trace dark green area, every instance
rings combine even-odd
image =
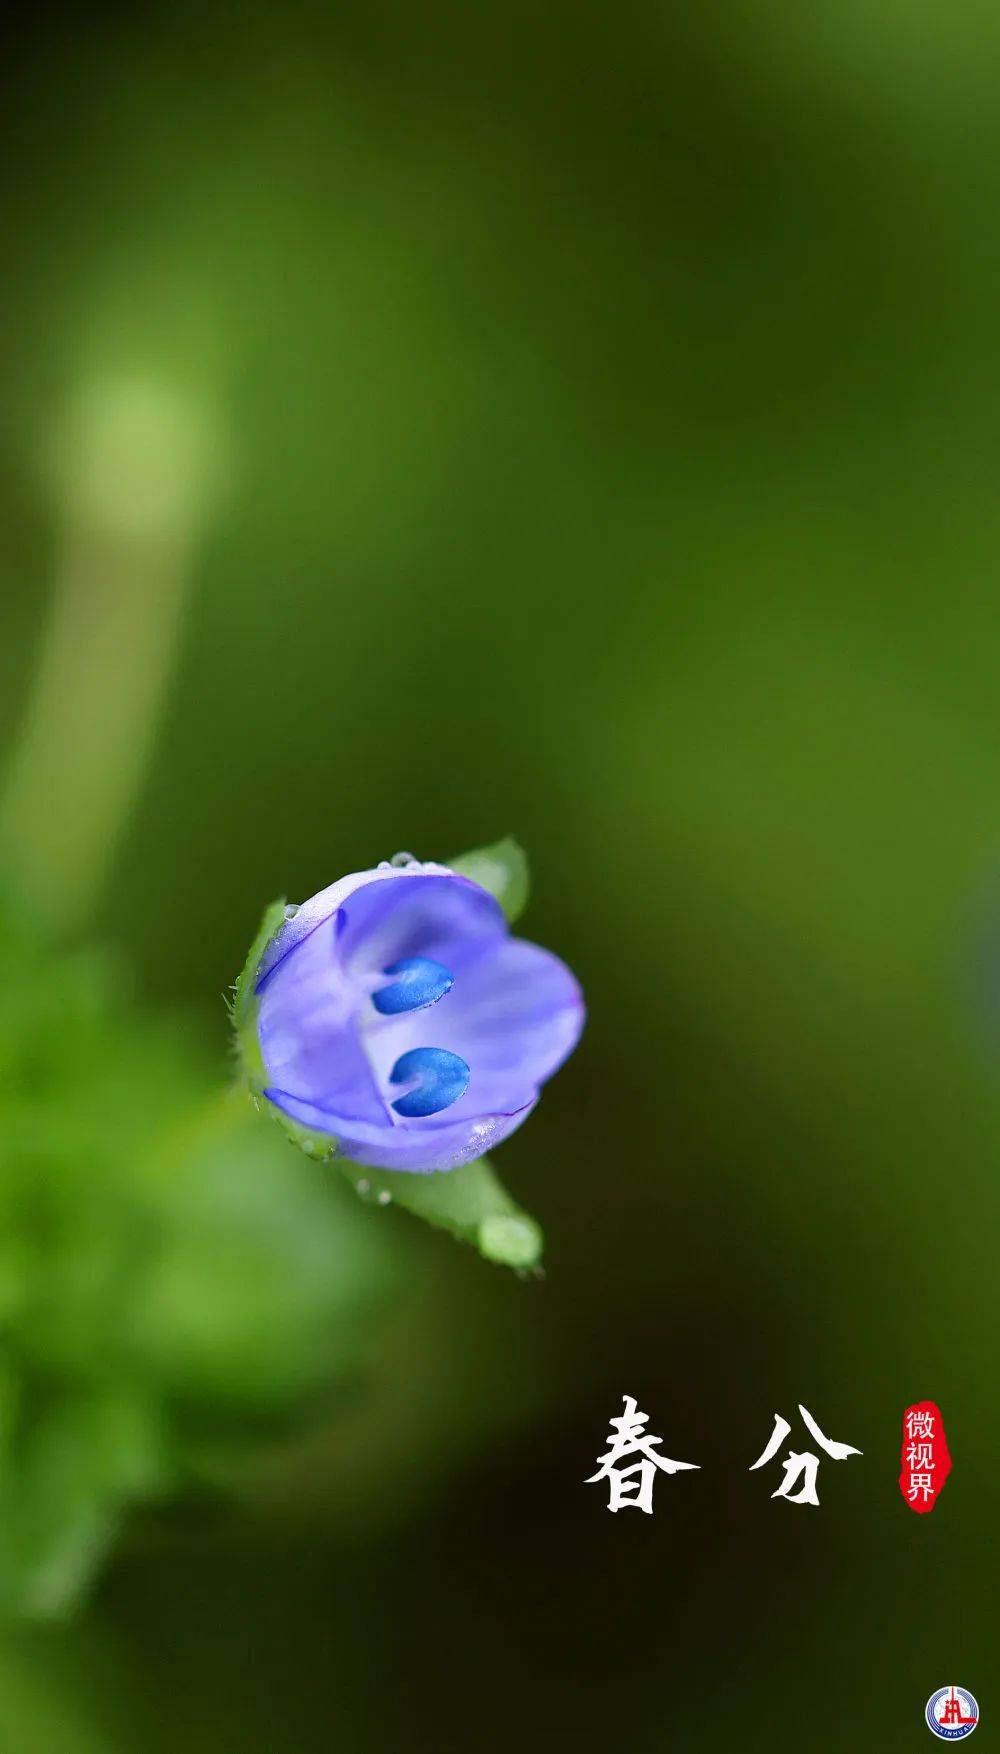
[[[927,1694],[953,1677],[992,1709],[996,1277],[1000,940],[998,630],[1000,16],[983,4],[509,5],[369,4],[48,14],[6,31],[0,215],[6,247],[0,434],[0,736],[12,751],[23,727],[50,594],[74,555],[86,469],[67,409],[136,381],[183,410],[187,534],[176,555],[154,491],[127,578],[143,593],[150,556],[172,555],[187,590],[161,718],[89,929],[131,965],[135,1010],[161,1033],[110,1051],[138,1146],[111,1152],[112,1213],[74,1183],[67,1272],[156,1195],[183,1241],[158,1284],[47,1332],[44,1289],[65,1259],[22,1194],[0,1237],[0,1458],[14,1407],[6,1357],[36,1352],[82,1388],[80,1421],[50,1451],[92,1509],[149,1497],[166,1454],[184,1493],[127,1516],[91,1607],[75,1625],[9,1632],[0,1643],[0,1738],[20,1751],[275,1753],[645,1748],[920,1748]],[[532,856],[532,901],[519,927],[571,962],[591,1005],[584,1044],[494,1166],[546,1233],[546,1280],[520,1282],[397,1211],[370,1209],[277,1139],[199,1177],[193,1150],[144,1158],[152,1109],[227,1078],[226,993],[269,896],[295,899],[402,848],[435,859],[511,830]],[[702,1467],[657,1483],[655,1517],[609,1516],[591,1474],[624,1392],[638,1397],[667,1453]],[[778,1467],[749,1475],[774,1421],[799,1403],[864,1456],[821,1463],[819,1511],[770,1501]],[[911,1516],[896,1489],[902,1407],[929,1396],[944,1409],[955,1468],[932,1517]],[[0,1162],[79,1162],[79,1127],[104,1149],[86,1080],[13,1128],[0,1099]],[[39,1525],[10,1508],[0,1459],[0,1552]],[[330,1248],[330,1321],[315,1326]],[[267,1419],[241,1402],[267,1381]],[[139,492],[125,470],[118,529]],[[279,1229],[287,1274],[260,1241]]]

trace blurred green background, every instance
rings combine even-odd
[[[995,1660],[994,1501],[1000,894],[998,661],[1000,14],[981,3],[689,5],[360,4],[36,11],[4,26],[0,725],[10,880],[62,948],[25,947],[0,1006],[0,1389],[0,1572],[21,1582],[0,1647],[0,1738],[19,1752],[228,1751],[671,1747],[919,1748],[927,1694],[954,1679],[990,1709]],[[512,831],[530,850],[535,892],[522,928],[573,964],[591,1003],[585,1042],[496,1166],[547,1231],[547,1280],[524,1284],[399,1213],[367,1210],[324,1170],[211,1106],[227,1072],[226,991],[267,900],[305,895],[400,848],[438,859]],[[654,1518],[609,1517],[590,1474],[624,1392],[636,1396],[668,1453],[703,1469],[658,1483]],[[769,1499],[779,1474],[746,1470],[798,1401],[863,1457],[821,1464],[818,1514]],[[911,1516],[896,1487],[903,1406],[927,1396],[943,1407],[955,1468],[933,1517]],[[55,1615],[99,1545],[112,1549],[88,1604],[66,1622]],[[197,1096],[208,1117],[194,1138],[172,1119]]]

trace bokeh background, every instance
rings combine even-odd
[[[980,2],[693,5],[348,3],[32,11],[4,25],[0,728],[8,885],[36,921],[0,1013],[0,1048],[15,1066],[3,1128],[0,1733],[19,1752],[543,1749],[923,1746],[927,1694],[954,1679],[992,1710],[1000,893],[997,553],[1000,549],[1000,14]],[[210,1107],[229,1073],[224,995],[265,905],[404,848],[437,859],[510,831],[529,848],[535,889],[524,927],[579,971],[592,1011],[585,1042],[496,1166],[547,1231],[547,1279],[523,1283],[400,1213],[367,1210],[329,1173]],[[624,1392],[637,1396],[668,1453],[702,1468],[658,1483],[654,1518],[609,1516],[589,1475]],[[821,1464],[818,1512],[771,1501],[779,1470],[748,1474],[774,1422],[799,1403],[863,1457]],[[902,1408],[926,1396],[942,1405],[955,1467],[933,1517],[912,1516],[897,1489]]]

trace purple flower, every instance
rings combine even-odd
[[[402,868],[387,865],[346,876],[305,903],[282,924],[266,946],[256,975],[257,1031],[263,1069],[262,1094],[296,1124],[329,1137],[344,1157],[377,1168],[411,1171],[447,1170],[480,1157],[518,1127],[538,1100],[539,1090],[577,1044],[585,1016],[581,990],[568,968],[549,951],[511,936],[501,906],[486,889],[441,865],[412,863]]]

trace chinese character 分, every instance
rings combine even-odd
[[[635,1399],[624,1395],[624,1415],[610,1420],[609,1449],[599,1460],[598,1471],[584,1483],[596,1483],[604,1479],[610,1480],[608,1509],[614,1513],[620,1508],[634,1507],[652,1515],[652,1499],[656,1468],[670,1474],[684,1470],[697,1470],[700,1465],[676,1461],[658,1454],[655,1449],[663,1440],[644,1432],[649,1416],[638,1411]],[[642,1459],[623,1469],[617,1465],[625,1458],[638,1454]]]
[[[781,1484],[771,1496],[785,1498],[789,1503],[819,1505],[816,1489],[819,1459],[812,1451],[799,1453],[790,1449],[784,1464],[784,1476]],[[863,1453],[852,1446],[827,1438],[808,1410],[800,1403],[799,1411],[808,1430],[818,1444],[834,1459],[839,1460]],[[748,1471],[753,1471],[763,1466],[772,1459],[791,1430],[789,1423],[776,1413],[773,1431],[764,1451]],[[800,1478],[804,1479],[801,1490],[792,1496],[791,1489]]]

